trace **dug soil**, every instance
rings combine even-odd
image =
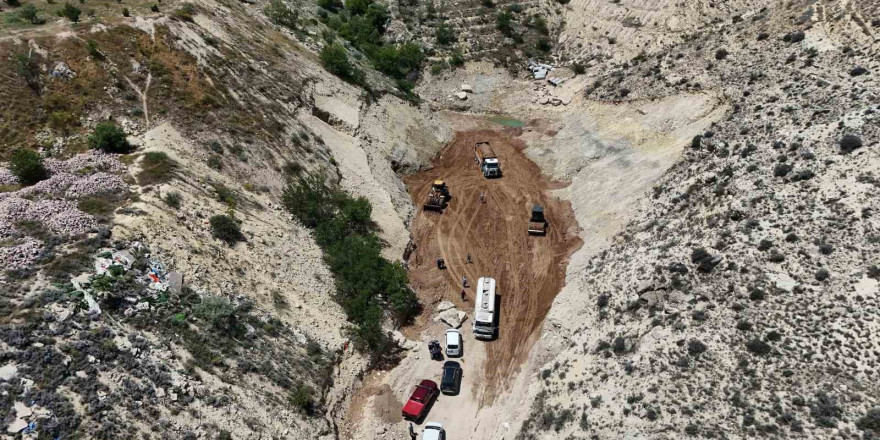
[[[427,307],[412,331],[429,325],[434,305],[447,299],[469,314],[465,327],[471,326],[476,281],[482,276],[495,277],[500,298],[500,317],[498,339],[488,342],[469,342],[486,344],[484,380],[478,386],[481,405],[490,404],[519,369],[539,335],[545,317],[565,282],[566,267],[570,256],[583,244],[578,237],[578,227],[570,203],[550,194],[550,190],[565,186],[545,178],[536,164],[524,156],[525,143],[518,139],[522,129],[513,128],[499,131],[483,130],[457,133],[452,142],[439,153],[430,168],[403,178],[418,209],[411,226],[415,248],[408,261],[410,281]],[[474,144],[489,141],[501,164],[504,177],[491,179],[483,177],[475,160]],[[452,197],[443,213],[421,210],[434,180],[445,179]],[[546,236],[529,236],[528,222],[533,204],[543,205],[550,225]],[[462,279],[467,276],[466,301],[461,299]],[[435,263],[438,258],[444,258],[447,269],[440,271]],[[473,263],[465,263],[469,253]]]

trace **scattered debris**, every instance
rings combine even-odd
[[[528,68],[533,74],[534,79],[541,80],[546,78],[549,72],[553,70],[553,66],[545,64],[540,64],[530,61]]]
[[[0,380],[5,382],[9,382],[17,376],[18,370],[17,365],[10,363],[0,368]]]

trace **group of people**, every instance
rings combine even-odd
[[[461,298],[464,301],[466,301],[466,289],[468,285],[467,277],[463,275],[461,283],[462,283]],[[437,259],[437,266],[438,270],[442,270],[446,269],[445,261],[442,257]],[[472,259],[471,254],[467,253],[466,256],[466,264],[472,264]]]
[[[462,280],[462,284],[461,297],[462,301],[466,301],[466,289],[468,286],[467,277],[463,275]],[[436,260],[438,270],[442,270],[446,269],[445,260],[441,257]],[[470,253],[467,253],[465,264],[472,264],[472,258]],[[481,203],[485,203],[485,193],[481,191],[479,198]]]

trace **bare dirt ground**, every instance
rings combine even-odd
[[[445,179],[453,196],[443,214],[419,210],[410,228],[416,248],[409,261],[410,279],[426,307],[426,313],[415,326],[424,327],[434,305],[443,300],[451,301],[472,316],[475,284],[480,276],[490,276],[496,279],[501,300],[498,339],[486,344],[486,361],[482,372],[484,379],[473,392],[482,405],[490,404],[519,368],[539,334],[542,323],[555,297],[564,285],[566,266],[570,256],[582,245],[570,203],[549,195],[549,190],[562,186],[543,177],[539,168],[523,154],[525,143],[517,138],[521,133],[517,128],[502,131],[482,130],[457,133],[454,139],[433,161],[433,167],[404,178],[416,206],[422,206],[434,179]],[[504,176],[499,179],[487,179],[482,176],[474,159],[473,145],[481,141],[489,141],[500,159]],[[544,205],[551,225],[546,237],[530,237],[526,230],[532,204]],[[462,276],[469,280],[465,302],[460,297]],[[444,257],[448,270],[437,270],[435,259]],[[468,252],[472,258],[472,264],[465,264]],[[480,202],[480,193],[485,193],[485,203]]]

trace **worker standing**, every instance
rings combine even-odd
[[[480,195],[480,201],[481,203],[485,203],[485,196],[484,192],[481,192]]]
[[[470,264],[472,263],[471,254],[467,253],[466,258],[466,264]]]
[[[417,438],[413,424],[410,421],[409,428],[409,433],[411,440],[416,440]]]
[[[463,288],[467,288],[467,280],[466,276],[463,276],[462,279],[462,286]]]
[[[437,268],[440,270],[445,269],[445,262],[443,258],[438,258],[437,261]]]
[[[467,301],[466,294],[466,289],[464,288],[462,288],[461,293],[461,299],[464,303],[465,302]]]

